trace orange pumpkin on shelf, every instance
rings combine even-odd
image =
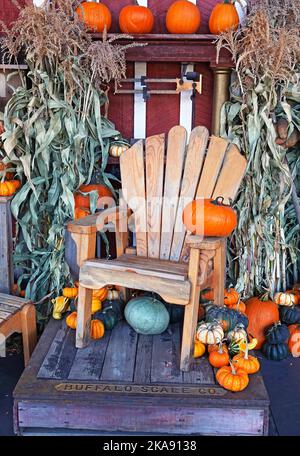
[[[211,13],[209,21],[209,27],[210,33],[218,35],[223,32],[231,29],[236,30],[239,24],[239,17],[235,6],[231,0],[224,0],[223,3],[216,4]]]
[[[211,344],[207,346],[207,350],[209,354],[214,351],[215,351],[219,350],[220,346],[219,344]],[[227,345],[223,343],[222,346],[222,350],[228,353],[228,349]]]
[[[239,311],[237,312],[245,313],[246,307],[245,303],[243,301],[239,301],[236,303],[230,304],[228,305],[226,304],[229,309],[233,309]]]
[[[102,33],[105,28],[109,31],[112,22],[112,18],[111,13],[107,6],[102,3],[92,2],[84,2],[75,10],[78,16],[86,25],[90,29],[94,32]]]
[[[74,215],[74,219],[77,220],[78,220],[87,216],[91,214],[91,213],[88,209],[79,207],[76,207],[75,210]]]
[[[271,325],[280,320],[278,306],[271,300],[263,300],[256,297],[252,297],[246,301],[246,310],[245,312],[248,318],[249,322],[248,329],[248,333],[258,340],[257,341],[256,349],[260,349],[265,341],[265,331],[267,327]]]
[[[15,185],[14,181],[3,181],[5,182],[0,182],[0,196],[6,197],[11,196],[17,191],[16,184]]]
[[[200,26],[201,22],[201,14],[199,8],[194,4],[187,0],[178,0],[173,3],[169,8],[167,12],[166,19],[166,27],[169,33],[176,34],[192,34],[196,33]]]
[[[75,208],[82,208],[90,209],[90,195],[84,195],[78,192],[87,193],[94,191],[97,191],[98,193],[99,198],[104,197],[113,197],[112,193],[109,188],[102,184],[90,184],[88,185],[82,185],[79,189],[79,191],[74,194],[75,206]]]
[[[224,204],[224,197],[219,197],[216,199],[198,199],[193,201],[184,208],[183,215],[183,222],[187,229],[189,231],[193,234],[211,237],[226,237],[234,230],[237,225],[237,215],[230,205]]]
[[[233,361],[234,365],[242,369],[248,373],[246,374],[253,374],[259,371],[260,368],[260,364],[258,360],[255,356],[249,355],[248,350],[248,344],[246,341],[246,349],[244,353],[240,353],[236,355],[233,357]]]
[[[78,288],[76,287],[65,287],[67,288],[63,288],[62,291],[63,296],[70,299],[75,299],[78,295]]]
[[[232,304],[234,304],[238,303],[239,299],[239,294],[233,287],[229,287],[231,288],[225,289],[224,294],[224,304],[228,306]]]
[[[108,289],[105,287],[102,288],[97,290],[93,290],[93,291],[92,295],[94,299],[95,298],[100,299],[98,300],[103,301],[107,298],[108,294]]]
[[[236,369],[231,362],[230,366],[225,366],[219,369],[216,374],[216,379],[219,384],[224,388],[230,391],[235,392],[241,391],[245,389],[249,383],[249,377],[247,373],[242,369],[238,367]]]
[[[154,17],[152,11],[148,8],[144,6],[141,6],[137,4],[132,5],[128,5],[123,8],[120,13],[119,18],[119,24],[120,28],[123,33],[136,34],[146,34],[151,33],[154,25]]]

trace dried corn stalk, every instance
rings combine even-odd
[[[235,76],[232,81],[230,101],[223,106],[221,124],[221,135],[234,141],[246,155],[248,162],[247,170],[236,205],[240,215],[238,227],[231,239],[229,248],[230,252],[229,274],[232,281],[237,281],[237,288],[246,296],[267,291],[272,295],[275,291],[284,289],[299,277],[299,265],[297,261],[300,237],[294,209],[291,203],[291,190],[292,178],[299,178],[299,152],[297,157],[295,151],[288,152],[275,143],[277,135],[274,125],[277,116],[284,116],[288,119],[291,131],[300,126],[299,104],[291,103],[291,92],[296,99],[300,91],[299,79],[300,29],[299,0],[293,0],[293,7],[298,6],[296,14],[291,14],[291,0],[280,0],[280,9],[278,0],[258,0],[253,4],[245,25],[237,32],[229,31],[220,36],[218,42],[218,49],[225,48],[231,50],[235,67]]]

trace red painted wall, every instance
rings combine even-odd
[[[152,96],[147,105],[147,135],[150,135],[168,131],[171,127],[179,122],[179,95],[161,96],[156,96]],[[126,138],[133,137],[133,95],[114,95],[111,91],[110,100],[110,118]],[[195,67],[203,76],[203,91],[202,95],[197,95],[196,102],[196,125],[206,125],[210,130],[211,125],[213,84],[212,73],[208,64],[200,64]],[[154,32],[159,33],[165,33],[165,16],[169,5],[173,3],[173,0],[149,0],[148,4],[155,16],[155,27]],[[180,65],[175,63],[173,64],[164,64],[150,63],[148,66],[148,76],[160,78],[175,78],[180,76]],[[221,0],[196,0],[201,12],[202,20],[199,33],[208,33],[208,20],[213,6]],[[132,0],[101,0],[111,9],[113,18],[112,32],[118,31],[118,15],[122,7],[129,4],[132,4]],[[13,5],[11,0],[0,0],[0,17],[4,22],[8,24],[17,16],[18,12],[17,8]],[[131,62],[128,66],[128,77],[133,77],[134,66]],[[32,0],[18,0],[22,5]]]

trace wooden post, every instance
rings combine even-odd
[[[13,250],[12,233],[12,221],[10,205],[11,197],[0,197],[0,292],[10,294],[12,289],[13,283],[13,263],[12,254]]]
[[[216,249],[216,253],[214,259],[214,277],[213,281],[214,299],[214,304],[220,306],[224,305],[224,292],[225,284],[226,262],[226,239],[221,240],[220,246]]]
[[[214,85],[213,106],[212,129],[212,134],[219,137],[220,129],[220,123],[221,109],[223,105],[229,98],[229,88],[230,82],[231,68],[225,68],[213,67],[212,69],[214,74]]]
[[[37,342],[36,319],[36,313],[34,305],[30,303],[25,305],[22,309],[20,313],[21,317],[21,326],[23,342],[24,362],[26,368],[28,362]]]

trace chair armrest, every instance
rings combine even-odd
[[[197,249],[206,250],[215,250],[219,248],[221,244],[221,243],[225,241],[225,238],[217,237],[204,237],[196,235],[187,235],[186,237],[186,241],[185,241],[188,247]]]
[[[67,226],[68,231],[72,233],[83,234],[93,234],[103,229],[105,225],[111,222],[115,224],[118,221],[122,219],[127,219],[132,212],[128,208],[112,207],[88,216],[87,216],[75,221],[69,222]]]

